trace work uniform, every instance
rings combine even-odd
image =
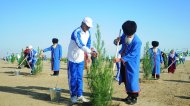
[[[59,72],[60,68],[60,61],[62,57],[62,48],[60,44],[57,44],[55,48],[53,45],[48,48],[44,49],[43,52],[51,51],[51,69],[55,72]]]
[[[91,36],[89,31],[84,32],[81,27],[80,27],[73,31],[73,32],[71,36],[70,44],[69,44],[67,57],[68,59],[68,80],[69,86],[71,97],[77,96],[79,97],[83,95],[83,79],[84,62],[84,52],[88,53],[87,54],[91,53],[90,47],[91,45]]]

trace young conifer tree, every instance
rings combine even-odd
[[[91,101],[93,106],[108,106],[111,102],[112,95],[113,89],[112,83],[113,79],[112,67],[113,63],[106,61],[105,56],[106,58],[105,54],[104,41],[102,41],[101,37],[100,28],[99,30],[99,25],[97,25],[97,31],[95,35],[96,39],[95,43],[94,41],[94,46],[96,49],[98,53],[98,57],[97,60],[91,67],[88,71],[88,83],[91,93]]]
[[[19,66],[24,59],[24,51],[23,48],[20,54],[21,57],[20,58],[18,61],[18,64]]]
[[[11,57],[11,63],[13,64],[15,62],[16,58],[15,54],[12,54]]]
[[[149,42],[146,42],[146,44],[144,48],[144,49],[143,64],[142,62],[143,66],[143,71],[144,71],[143,75],[144,79],[148,79],[147,80],[151,78],[152,68],[153,67],[151,62],[150,55],[148,52],[149,48]]]
[[[37,54],[38,52],[37,56],[37,60],[36,65],[34,71],[34,75],[38,74],[38,73],[42,72],[43,68],[43,58],[41,56],[42,52],[39,48],[38,46],[38,50]]]

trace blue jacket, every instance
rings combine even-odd
[[[129,44],[125,43],[125,37],[127,37],[123,34],[121,37],[120,45],[121,43],[122,45],[121,50],[118,52],[122,55],[121,56],[122,63],[120,63],[125,65],[125,75],[126,79],[125,77],[126,83],[126,91],[129,92],[138,92],[140,91],[139,84],[139,79],[140,63],[140,55],[142,42],[141,41],[138,37],[137,35],[134,35],[132,42]],[[119,83],[123,82],[124,78],[123,79],[121,74],[120,79]]]
[[[61,70],[60,69],[60,61],[62,57],[62,49],[61,45],[57,44],[56,48],[53,48],[53,45],[48,48],[47,48],[43,50],[44,52],[51,51],[51,58],[52,66],[52,70],[57,71]]]
[[[161,52],[162,51],[158,48],[156,55],[153,51],[153,48],[150,48],[148,52],[149,52],[151,60],[151,63],[153,67],[152,71],[152,75],[153,74],[157,73],[155,74],[160,75],[160,68],[162,61],[163,63],[163,58]]]
[[[34,61],[37,61],[37,52],[33,49],[28,53],[27,58],[28,62],[29,62],[32,63],[30,62],[35,63]]]
[[[78,28],[75,30],[73,32],[71,36],[70,44],[69,44],[67,57],[69,61],[76,63],[80,63],[80,62],[84,61],[84,52],[88,54],[92,53],[91,52],[90,48],[91,46],[91,36],[90,31],[88,31],[84,32],[80,26],[79,28]]]

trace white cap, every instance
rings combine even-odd
[[[32,45],[29,45],[28,48],[31,49],[33,48]]]
[[[92,19],[89,17],[85,17],[83,20],[84,23],[89,27],[93,27],[92,23]]]

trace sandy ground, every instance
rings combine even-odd
[[[58,77],[51,76],[52,72],[50,70],[50,62],[44,62],[44,67],[43,72],[38,75],[34,76],[29,76],[29,69],[25,68],[21,69],[16,69],[17,65],[15,64],[7,63],[1,60],[0,63],[0,106],[67,106],[71,105],[68,85],[66,65],[65,63],[61,63],[61,67],[60,76]],[[156,80],[144,81],[140,84],[141,90],[140,95],[138,99],[138,103],[133,106],[190,106],[190,61],[186,61],[185,63],[178,66],[175,74],[161,73],[161,80]],[[127,96],[124,89],[124,85],[119,86],[117,81],[114,81],[114,85],[113,104],[120,106],[128,106],[123,102],[119,100]],[[61,93],[61,97],[59,102],[54,103],[50,101],[49,88],[52,88],[56,86],[56,81],[58,81],[57,87],[63,89]],[[84,76],[84,96],[88,98],[90,94],[89,91],[85,75]],[[19,76],[15,76],[14,73],[15,70],[19,70],[21,72]],[[80,106],[85,104],[79,104]],[[142,77],[142,72],[141,75]]]

